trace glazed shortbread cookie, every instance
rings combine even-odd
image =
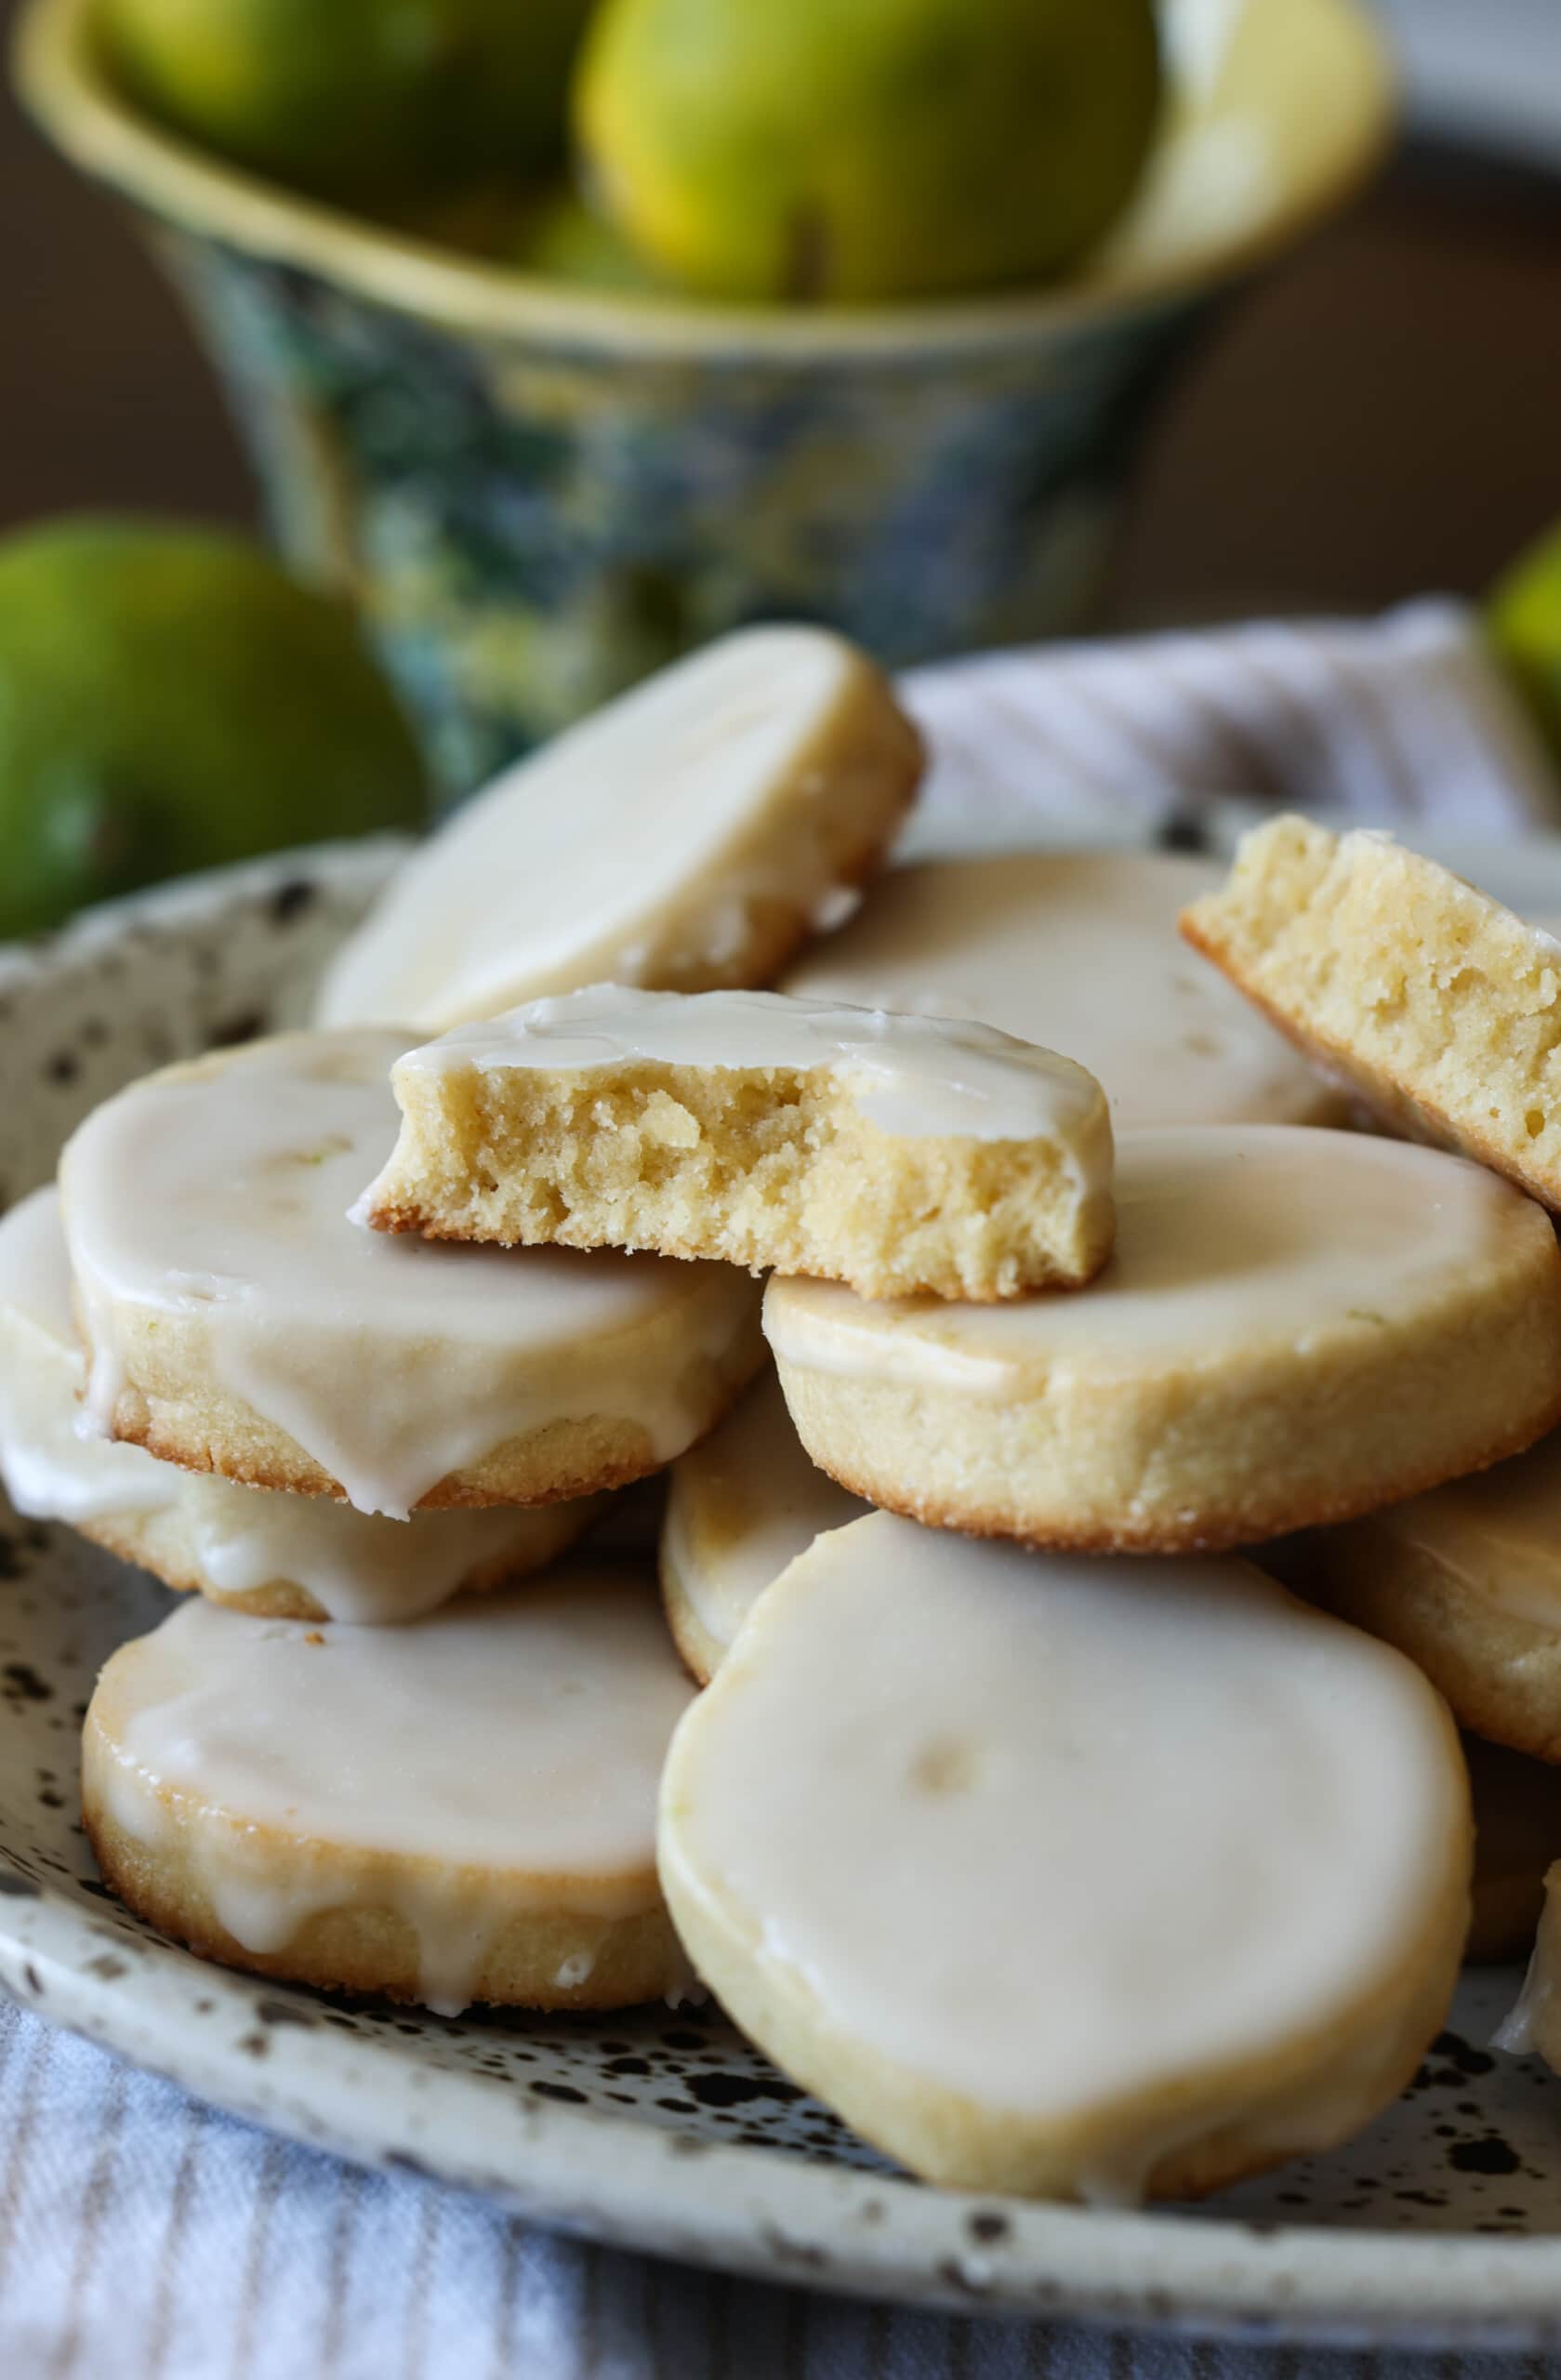
[[[1439,866],[1375,831],[1336,835],[1306,819],[1285,815],[1243,838],[1228,883],[1187,910],[1182,931],[1261,1009],[1394,1128],[1461,1151],[1500,1170],[1551,1208],[1561,1209],[1561,944]]]
[[[955,2187],[1117,2202],[1203,2191],[1283,2158],[1346,2139],[1402,2089],[1444,2016],[1467,1924],[1470,1835],[1466,1782],[1448,1713],[1411,1663],[1311,1611],[1240,1563],[1093,1563],[974,1544],[878,1514],[818,1540],[762,1596],[715,1680],[679,1726],[663,1781],[657,1850],[668,1907],[695,1967],[745,2032],[874,2143],[927,2178]]]
[[[809,1454],[853,1492],[927,1523],[1081,1549],[1157,1552],[1227,1547],[1356,1514],[1521,1449],[1561,1412],[1561,1259],[1545,1212],[1495,1175],[1436,1150],[1343,1132],[1254,1125],[1125,1134],[1118,1149],[1116,1254],[1088,1291],[980,1307],[908,1300],[871,1304],[835,1284],[775,1278],[766,1290],[765,1325],[791,1413]]]
[[[462,1591],[495,1586],[538,1568],[562,1552],[604,1509],[606,1500],[417,1514],[407,1523],[364,1514],[325,1498],[274,1495],[157,1461],[140,1448],[83,1434],[77,1426],[86,1366],[74,1328],[57,1192],[50,1186],[21,1201],[0,1223],[0,1474],[16,1509],[34,1518],[69,1522],[95,1542],[150,1570],[169,1585],[265,1617],[390,1622],[413,1619]]]
[[[740,991],[680,996],[603,985],[461,1028],[400,1059],[391,1078],[403,1118],[394,1155],[363,1198],[360,1218],[383,1230],[516,1246],[624,1247],[846,1281],[866,1296],[931,1293],[984,1301],[1089,1279],[1110,1252],[1112,1136],[1101,1086],[1073,1062],[983,1026]]]
[[[266,1488],[343,1496],[361,1510],[403,1517],[415,1505],[552,1502],[632,1479],[672,1459],[721,1416],[759,1360],[753,1286],[734,1270],[616,1254],[444,1248],[360,1229],[346,1211],[392,1146],[397,1120],[388,1073],[406,1037],[362,1029],[283,1037],[167,1069],[112,1098],[83,1124],[61,1158],[62,1206],[79,1313],[91,1355],[86,1409],[104,1432],[169,1461]]]
[[[982,1020],[1024,1039],[1066,1051],[1101,1079],[1118,1129],[1216,1122],[1316,1122],[1332,1120],[1343,1103],[1250,1007],[1187,953],[1176,932],[1179,912],[1219,880],[1217,868],[1187,857],[1145,853],[1077,853],[946,860],[893,869],[874,882],[861,909],[846,927],[804,953],[784,977],[784,988],[806,996]]]
[[[844,640],[811,627],[774,627],[737,632],[651,679],[499,777],[413,857],[329,971],[317,1009],[323,1024],[409,1021],[433,1030],[604,979],[684,991],[768,982],[804,937],[839,920],[897,828],[921,771],[920,741],[879,669]]]
[[[1479,1734],[1547,1761],[1561,1762],[1561,1433],[1505,1463],[1382,1510],[1343,1528],[1316,1532],[1274,1550],[1273,1567],[1300,1592],[1403,1649],[1427,1672],[1462,1722]]]
[[[1528,1757],[1466,1734],[1462,1745],[1470,1778],[1475,1832],[1472,1924],[1465,1956],[1481,1962],[1526,1958],[1531,1950],[1544,1900],[1544,1876],[1561,1855],[1561,1767]]]
[[[691,1696],[645,1579],[623,1567],[556,1572],[526,1588],[454,1604],[405,1629],[369,1630],[259,1620],[195,1601],[110,1659],[87,1713],[84,1740],[83,1815],[102,1871],[120,1897],[155,1926],[208,1957],[292,1980],[421,2002],[449,2014],[474,2001],[536,2007],[613,2007],[679,1991],[687,1971],[663,1909],[653,1863],[655,1784],[673,1725]]]
[[[815,1466],[800,1446],[774,1371],[766,1371],[713,1433],[674,1464],[660,1551],[660,1573],[667,1617],[685,1662],[701,1684],[709,1682],[762,1591],[822,1532],[843,1526],[870,1509]]]

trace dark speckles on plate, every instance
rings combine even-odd
[[[53,1699],[55,1688],[31,1663],[15,1660],[0,1665],[0,1690],[8,1699],[35,1702],[46,1701]]]
[[[290,925],[302,917],[311,908],[317,897],[316,887],[306,879],[294,879],[280,885],[271,895],[269,913],[272,922],[279,926]]]
[[[278,1998],[266,1997],[257,2000],[254,2005],[256,2016],[264,2026],[289,2026],[311,2030],[318,2021],[313,2013],[305,2007]]]
[[[708,2109],[725,2109],[761,2099],[787,2105],[800,2100],[803,2096],[799,2088],[774,2075],[736,2075],[724,2071],[682,2076],[681,2081],[690,2097]]]
[[[1448,2163],[1460,2173],[1493,2175],[1511,2175],[1520,2171],[1522,2162],[1516,2151],[1499,2135],[1493,2134],[1478,2139],[1456,2142],[1447,2151]]]
[[[1011,2237],[1012,2227],[1009,2216],[996,2210],[979,2210],[969,2216],[966,2227],[972,2240],[981,2244],[993,2245]]]

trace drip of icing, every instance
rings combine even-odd
[[[534,1508],[458,1509],[415,1514],[409,1522],[364,1514],[329,1499],[274,1494],[213,1478],[191,1476],[186,1493],[192,1544],[204,1577],[222,1593],[244,1594],[280,1580],[304,1586],[332,1620],[381,1624],[415,1620],[444,1604],[467,1577],[483,1568],[511,1567],[518,1572],[540,1567],[574,1540],[583,1523],[580,1504],[568,1502]]]
[[[833,1283],[773,1277],[765,1298],[764,1330],[781,1361],[841,1374],[955,1385],[978,1397],[1006,1398],[1027,1375],[1120,1378],[1143,1367],[1184,1361],[1202,1366],[1232,1351],[1255,1363],[1265,1349],[1306,1356],[1334,1330],[1389,1329],[1422,1318],[1428,1300],[1450,1295],[1474,1263],[1499,1259],[1527,1202],[1506,1183],[1475,1165],[1416,1144],[1296,1127],[1249,1127],[1131,1132],[1118,1144],[1116,1252],[1085,1293],[1041,1293],[991,1306],[912,1299],[871,1302]]]
[[[1561,1432],[1507,1461],[1373,1514],[1372,1527],[1427,1555],[1462,1583],[1476,1600],[1509,1617],[1554,1633],[1561,1629]]]
[[[1092,1134],[1103,1175],[1111,1162],[1099,1086],[1074,1063],[980,1024],[846,1006],[764,992],[656,993],[601,984],[561,998],[539,1000],[496,1019],[462,1025],[401,1059],[395,1079],[471,1067],[482,1073],[598,1071],[637,1063],[735,1071],[809,1073],[823,1068],[837,1076],[863,1114],[887,1133],[1023,1142],[1055,1139],[1074,1154],[1080,1136]]]
[[[708,1362],[724,1356],[747,1322],[752,1289],[728,1268],[604,1251],[454,1248],[358,1230],[346,1210],[388,1156],[399,1122],[388,1075],[406,1036],[367,1030],[286,1038],[133,1086],[93,1114],[69,1144],[60,1167],[65,1222],[81,1316],[92,1352],[87,1408],[107,1431],[139,1337],[166,1314],[198,1325],[216,1382],[289,1435],[338,1481],[358,1509],[402,1517],[442,1480],[509,1439],[562,1420],[595,1417],[643,1426],[657,1461],[679,1453],[704,1417],[695,1391]]]
[[[871,1508],[814,1465],[799,1439],[773,1369],[751,1387],[725,1421],[675,1466],[665,1538],[668,1565],[699,1623],[717,1646],[729,1646],[762,1591],[820,1534],[863,1515]]]
[[[1554,1994],[1554,1977],[1537,1945],[1528,1966],[1517,2001],[1491,2036],[1491,2046],[1513,2056],[1528,2056],[1537,2053],[1540,2043],[1540,2028]]]
[[[179,1510],[185,1548],[207,1584],[224,1593],[246,1593],[282,1580],[305,1588],[332,1620],[382,1623],[408,1620],[437,1606],[479,1567],[534,1568],[576,1536],[584,1516],[578,1505],[425,1513],[407,1523],[364,1514],[327,1499],[270,1494],[158,1461],[140,1448],[83,1435],[76,1425],[85,1365],[72,1318],[69,1272],[55,1189],[34,1192],[0,1221],[0,1469],[16,1509],[37,1518],[81,1525],[106,1518]]]
[[[982,1020],[1023,1039],[1067,1051],[1103,1082],[1119,1129],[1208,1121],[1306,1121],[1328,1104],[1314,1076],[1276,1030],[1178,937],[1178,911],[1221,880],[1219,869],[1171,854],[1126,853],[1017,853],[894,868],[876,884],[859,917],[789,969],[783,987],[795,993]]]
[[[721,1673],[678,1730],[663,1787],[662,1872],[679,1921],[719,1911],[721,1940],[759,1945],[755,2006],[808,2006],[827,2030],[837,2074],[845,2043],[864,2043],[880,2070],[987,2110],[1059,2127],[1077,2144],[1081,2186],[1102,2199],[1133,2198],[1169,2149],[1254,2113],[1281,2137],[1321,2140],[1401,2018],[1392,1990],[1453,1928],[1467,1862],[1467,1799],[1447,1716],[1418,1671],[1389,1649],[1295,1603],[1242,1563],[1051,1556],[966,1540],[878,1514],[823,1538],[761,1600]],[[745,2022],[735,1980],[749,1970],[736,1952],[714,1980]]]
[[[83,1524],[116,1513],[150,1513],[167,1508],[178,1496],[180,1476],[136,1447],[111,1445],[81,1435],[77,1397],[86,1368],[72,1319],[69,1272],[60,1223],[58,1194],[50,1184],[17,1203],[0,1222],[0,1471],[15,1508],[32,1518]]]
[[[656,1784],[671,1729],[694,1691],[675,1660],[654,1599],[638,1575],[607,1567],[560,1572],[525,1589],[457,1602],[404,1631],[258,1621],[195,1601],[112,1658],[97,1705],[114,1758],[106,1774],[110,1815],[126,1832],[153,1846],[178,1844],[190,1857],[221,1922],[250,1950],[280,1951],[324,1909],[390,1907],[418,1937],[423,1997],[448,2013],[465,2004],[489,1948],[516,1915],[530,1911],[612,1923],[658,1908],[654,1844]],[[381,1855],[368,1866],[343,1861],[343,1852]]]
[[[1549,1867],[1544,1879],[1545,1897],[1532,1954],[1517,2002],[1492,2036],[1492,2046],[1513,2055],[1542,2054],[1554,2066],[1557,2045],[1550,2018],[1561,1967],[1561,1861]]]

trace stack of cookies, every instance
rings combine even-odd
[[[1349,2135],[1401,2089],[1441,2022],[1470,1928],[1470,1782],[1451,1717],[1492,1739],[1479,1779],[1522,1822],[1489,1828],[1482,1947],[1513,1949],[1561,1838],[1561,1597],[1543,1521],[1561,1400],[1560,1145],[1561,947],[1392,844],[1281,821],[1253,838],[1223,892],[1189,863],[1141,854],[934,862],[870,879],[915,787],[917,742],[876,671],[836,640],[801,629],[752,631],[665,674],[495,787],[412,862],[333,969],[315,1030],[165,1070],[99,1108],[66,1149],[59,1180],[0,1227],[0,1434],[11,1491],[199,1596],[108,1663],[86,1723],[83,1804],[105,1877],[149,1921],[204,1953],[282,1977],[459,2006],[610,2007],[707,1987],[776,2062],[919,2174],[979,2188],[1117,2200],[1197,2191]],[[669,1468],[657,1606],[620,1488]],[[1523,2019],[1546,2045],[1544,1971]]]

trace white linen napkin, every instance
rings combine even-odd
[[[1530,722],[1488,651],[1474,614],[1450,599],[1424,599],[1367,621],[1259,622],[1224,628],[998,653],[909,672],[903,692],[929,743],[932,764],[899,855],[912,858],[979,842],[996,850],[1015,834],[1069,843],[1227,842],[1223,820],[1232,810],[1301,808],[1333,824],[1398,826],[1409,834],[1496,837],[1561,825],[1561,790]]]

